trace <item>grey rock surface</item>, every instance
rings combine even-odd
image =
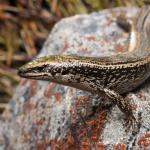
[[[110,109],[102,107],[104,99],[96,97],[96,96],[84,91],[46,81],[39,81],[23,79],[16,91],[8,107],[3,114],[0,121],[0,149],[23,150],[39,150],[43,149],[50,150],[56,150],[95,149],[113,149],[120,150],[130,149],[139,150],[150,149],[150,84],[149,80],[136,90],[126,95],[125,98],[130,102],[134,109],[134,114],[139,122],[139,130],[135,133],[133,128],[129,132],[125,132],[124,121],[124,114],[115,106]],[[117,16],[123,13],[129,18],[131,19],[135,17],[139,10],[136,8],[115,8],[107,10],[86,15],[78,15],[68,18],[63,19],[58,23],[56,24],[45,43],[38,57],[56,54],[69,54],[85,56],[95,56],[99,57],[112,55],[116,53],[126,51],[125,46],[128,34],[118,27],[115,21]],[[95,103],[101,103],[98,105]]]

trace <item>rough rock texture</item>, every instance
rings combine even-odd
[[[123,126],[124,120],[124,114],[114,105],[111,110],[110,108],[105,106],[105,99],[99,98],[86,92],[65,86],[43,81],[39,81],[23,79],[15,93],[11,102],[1,118],[0,123],[0,149],[23,150],[71,150],[79,149],[86,150],[94,149],[105,150],[123,150],[127,149],[142,150],[150,149],[150,82],[148,81],[136,90],[126,95],[125,98],[132,104],[135,117],[139,122],[139,130],[136,132],[133,128],[129,132],[125,132],[126,128]],[[113,55],[114,53],[126,51],[124,44],[125,45],[128,34],[118,27],[115,22],[116,16],[117,16],[123,13],[129,18],[135,17],[139,10],[136,8],[117,8],[110,10],[106,10],[88,15],[79,15],[69,18],[64,19],[55,25],[54,29],[49,36],[39,56],[43,56],[51,54],[72,54],[86,56],[100,56]]]

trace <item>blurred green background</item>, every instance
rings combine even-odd
[[[0,0],[0,114],[2,112],[11,98],[14,92],[17,85],[21,79],[21,78],[17,76],[17,68],[29,61],[38,54],[44,42],[52,28],[54,24],[62,18],[65,17],[71,16],[76,14],[89,13],[94,11],[98,11],[103,9],[108,8],[123,6],[136,6],[140,7],[144,4],[143,0]]]

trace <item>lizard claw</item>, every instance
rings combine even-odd
[[[125,122],[123,125],[126,129],[124,130],[127,132],[131,129],[136,129],[137,128],[137,124],[138,124],[135,117],[134,118],[133,114],[131,115],[130,113],[130,115],[126,117]]]

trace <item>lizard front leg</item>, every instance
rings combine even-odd
[[[136,120],[133,114],[132,107],[128,101],[121,96],[121,95],[110,89],[101,87],[102,86],[97,86],[93,84],[90,84],[90,89],[89,87],[90,92],[96,94],[101,97],[107,97],[112,103],[117,105],[121,111],[125,114],[126,119],[126,123],[125,124],[127,129],[131,128],[129,127],[134,127],[136,122]]]
[[[131,107],[130,103],[119,94],[116,92],[110,89],[101,86],[101,85],[91,82],[90,81],[89,79],[88,81],[85,81],[87,82],[83,84],[88,84],[89,85],[87,89],[89,89],[86,91],[92,92],[90,93],[96,94],[100,97],[105,97],[109,99],[112,103],[112,104],[116,104],[119,108],[125,115],[126,119],[126,123],[125,124],[127,128],[128,129],[133,126],[133,128],[136,122],[136,120],[133,114],[132,105]],[[84,83],[80,83],[82,84]]]
[[[131,126],[134,126],[136,121],[136,120],[133,114],[132,108],[128,101],[125,99],[119,94],[112,90],[105,88],[103,90],[107,97],[114,103],[118,106],[121,111],[125,114],[126,118],[126,124],[125,124],[128,130]]]

